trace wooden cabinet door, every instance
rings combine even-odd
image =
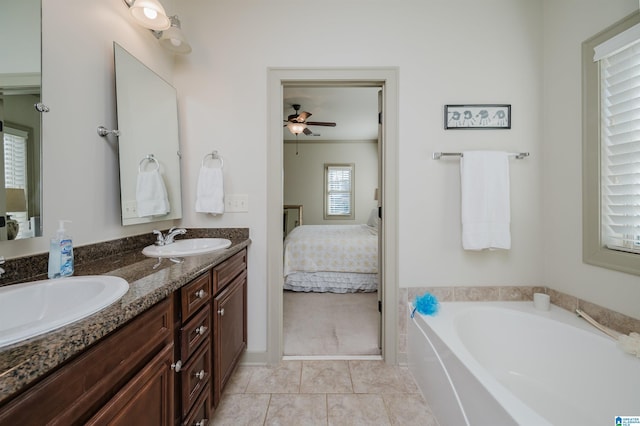
[[[168,345],[99,411],[87,424],[92,425],[105,425],[168,426],[172,424],[174,403],[173,394],[173,387],[174,373],[171,368],[173,356],[173,344]]]
[[[245,270],[223,291],[215,297],[213,305],[214,352],[214,406],[217,406],[221,393],[242,353],[246,349],[247,339],[246,307],[247,297],[247,275]]]

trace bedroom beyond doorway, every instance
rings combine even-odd
[[[285,222],[284,243],[283,354],[287,356],[332,356],[381,355],[381,317],[378,306],[380,291],[378,195],[380,186],[380,86],[354,87],[340,85],[336,87],[285,86],[283,90],[283,115],[286,125],[283,129],[283,197],[286,219],[288,206],[299,206],[304,212],[303,218],[292,230]],[[296,132],[290,124],[304,125],[306,132]]]

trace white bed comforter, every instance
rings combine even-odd
[[[284,243],[284,276],[297,272],[318,272],[322,271],[337,272],[378,273],[378,238],[377,229],[366,225],[303,225],[293,229],[287,236]]]

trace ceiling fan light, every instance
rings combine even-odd
[[[307,126],[303,123],[294,122],[290,122],[286,125],[292,134],[298,135],[303,132],[306,127]]]
[[[135,0],[130,7],[130,12],[139,24],[149,29],[157,31],[162,31],[167,29],[172,25],[163,7],[158,0]]]

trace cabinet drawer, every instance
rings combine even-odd
[[[209,307],[207,306],[201,310],[184,325],[180,329],[180,341],[181,354],[180,358],[183,360],[187,360],[191,355],[200,345],[203,341],[207,340],[210,335],[211,326],[210,311]]]
[[[188,416],[183,420],[182,425],[185,426],[207,426],[211,418],[210,401],[210,393],[207,387],[201,394],[196,401],[191,411]]]
[[[192,282],[181,288],[181,308],[182,320],[185,321],[209,301],[211,296],[211,278],[208,272],[193,280]]]
[[[208,341],[203,345],[200,348],[187,363],[181,372],[182,396],[182,414],[183,418],[187,416],[191,408],[204,388],[208,388],[211,376],[211,355],[209,342]]]
[[[213,269],[213,294],[216,294],[231,282],[237,275],[246,270],[247,266],[247,251],[244,249]]]

